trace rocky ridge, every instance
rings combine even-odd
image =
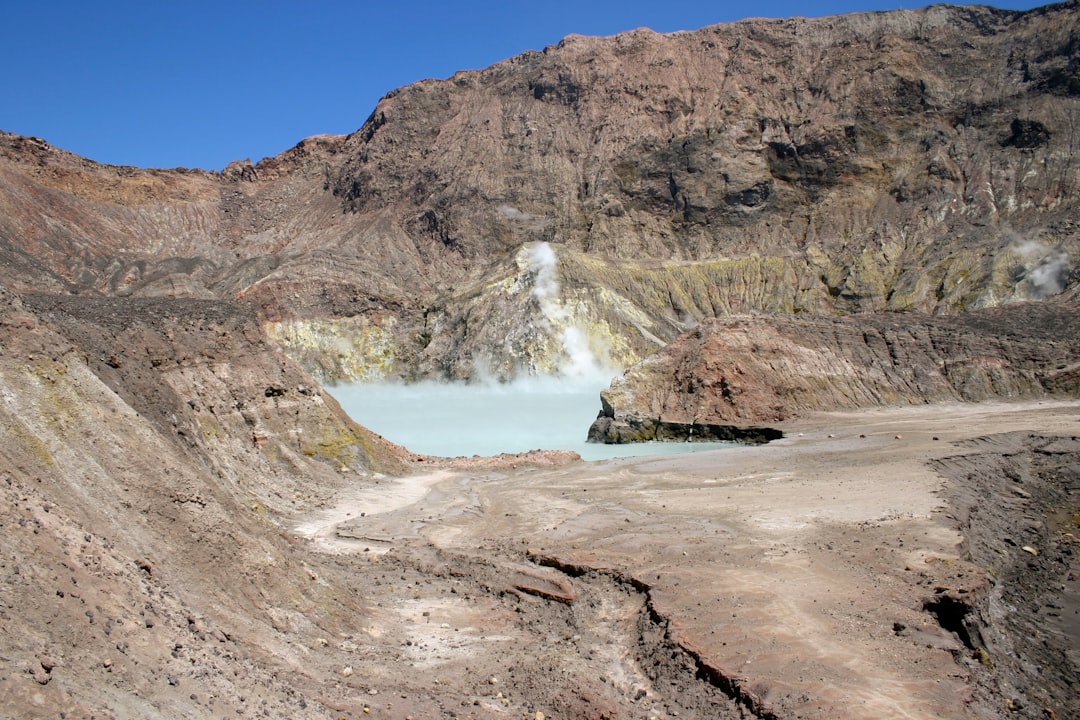
[[[1024,12],[949,6],[818,19],[752,20],[667,35],[640,30],[608,38],[578,37],[480,70],[413,84],[387,95],[356,134],[312,137],[273,159],[234,163],[221,173],[110,167],[79,158],[37,139],[3,135],[0,145],[0,253],[14,272],[10,285],[19,290],[242,299],[257,306],[271,335],[320,379],[501,376],[558,369],[566,363],[565,330],[587,334],[598,359],[628,366],[707,318],[757,311],[827,315],[884,311],[954,312],[1052,295],[1075,285],[1077,165],[1076,3],[1066,3]],[[525,288],[534,276],[521,254],[547,242],[557,257],[563,309],[554,320]]]
[[[5,543],[0,565],[1,654],[5,671],[0,681],[0,716],[7,717],[178,717],[256,708],[281,716],[316,717],[278,663],[267,664],[267,657],[299,659],[294,633],[347,633],[357,624],[358,597],[340,579],[321,581],[277,527],[283,515],[319,505],[348,483],[376,483],[384,473],[404,473],[412,456],[353,424],[315,381],[269,342],[248,309],[219,301],[24,296],[0,287],[6,312],[0,322],[0,502]]]

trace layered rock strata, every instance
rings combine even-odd
[[[602,410],[588,433],[592,441],[613,443],[660,439],[692,439],[692,428],[731,427],[730,439],[761,436],[760,428],[744,427],[785,421],[808,411],[881,406],[1079,394],[1080,384],[1080,313],[1075,302],[1024,303],[948,317],[908,314],[871,314],[839,318],[813,318],[772,315],[745,315],[709,321],[633,367],[601,394]]]
[[[442,80],[421,81],[386,95],[360,130],[348,136],[316,136],[273,158],[233,164],[220,173],[111,167],[71,155],[33,138],[0,136],[0,253],[16,290],[243,299],[257,306],[274,337],[320,379],[502,376],[560,368],[566,363],[565,328],[584,334],[618,366],[638,360],[705,319],[747,312],[838,314],[878,311],[951,313],[1055,294],[1074,285],[1080,246],[1075,220],[1080,189],[1073,137],[1080,113],[1075,2],[1023,12],[951,6],[814,19],[752,20],[666,35],[640,30],[608,38],[569,37],[557,45]],[[523,286],[520,252],[544,241],[554,247],[563,296],[561,328]]]
[[[0,285],[0,450],[0,526],[5,542],[0,567],[0,615],[4,622],[0,713],[21,717],[173,717],[245,712],[256,706],[278,716],[325,717],[299,695],[274,658],[294,657],[298,651],[295,632],[330,636],[360,632],[357,592],[339,579],[319,580],[280,525],[284,517],[320,506],[346,486],[374,486],[384,474],[405,472],[411,456],[351,422],[314,380],[266,339],[251,311],[226,302],[179,299],[21,296]]]

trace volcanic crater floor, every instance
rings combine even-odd
[[[323,703],[347,715],[386,717],[675,718],[853,718],[1076,717],[1077,563],[1080,402],[938,406],[821,414],[784,426],[786,438],[767,445],[684,455],[542,466],[428,459],[429,471],[344,493],[320,512],[295,519],[292,532],[337,572],[356,575],[369,602],[366,636],[320,640],[352,659]],[[1053,458],[1052,469],[1042,472],[1039,458]],[[1000,619],[1012,607],[1014,628]],[[987,502],[1000,512],[979,514]],[[1031,640],[1020,648],[1017,632]]]

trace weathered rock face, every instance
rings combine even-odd
[[[707,318],[757,311],[830,315],[884,310],[946,313],[1047,296],[1074,285],[1080,248],[1075,220],[1080,189],[1074,144],[1080,101],[1077,91],[1076,2],[1026,12],[950,7],[805,20],[752,20],[665,36],[642,30],[604,39],[579,37],[447,80],[421,82],[387,95],[361,129],[348,137],[316,137],[259,164],[234,163],[221,174],[108,167],[89,162],[29,138],[0,137],[0,255],[20,290],[241,299],[258,305],[273,335],[320,378],[504,375],[561,365],[566,356],[565,329],[587,335],[618,364],[633,362]],[[555,248],[563,309],[554,323],[532,293],[522,291],[521,251],[543,241]]]
[[[631,442],[656,439],[686,439],[696,427],[748,425],[784,421],[807,411],[954,401],[974,401],[1080,393],[1080,313],[1075,302],[1044,302],[1012,305],[950,317],[901,314],[871,314],[831,319],[757,315],[712,320],[631,368],[602,393],[602,412],[590,430],[590,438],[599,442]],[[752,438],[762,435],[758,430],[743,428]],[[735,429],[731,439],[741,439]]]
[[[923,11],[802,21],[751,21],[668,36],[641,31],[609,39],[569,38],[558,46],[445,82],[422,82],[385,98],[363,131],[346,139],[334,188],[355,213],[374,213],[395,206],[401,228],[437,240],[472,263],[514,249],[522,242],[550,240],[576,272],[574,286],[608,290],[608,297],[589,299],[600,316],[629,305],[649,319],[647,325],[622,322],[619,335],[634,337],[639,352],[650,335],[663,339],[703,318],[751,310],[826,313],[889,310],[954,311],[1047,294],[1066,285],[1077,250],[1070,189],[1077,182],[1072,153],[1049,127],[1073,127],[1078,106],[1069,81],[1076,54],[1068,32],[1045,24],[1075,17],[1076,5],[1022,15],[982,9],[933,8]],[[575,254],[615,260],[583,268]],[[651,268],[624,264],[626,258],[653,260]]]
[[[0,611],[6,627],[0,695],[4,708],[21,717],[89,716],[107,707],[117,715],[148,717],[198,716],[223,709],[244,709],[244,698],[258,697],[271,715],[322,717],[264,662],[265,656],[292,657],[290,633],[300,629],[319,634],[359,632],[356,590],[333,577],[317,583],[278,523],[296,511],[319,506],[346,484],[374,484],[381,473],[402,473],[410,456],[352,423],[311,377],[266,339],[250,310],[220,301],[20,296],[0,286],[0,508],[5,553],[0,566]]]

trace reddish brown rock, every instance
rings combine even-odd
[[[1073,286],[1080,247],[1075,221],[1080,185],[1070,137],[1076,111],[1075,3],[1023,12],[947,6],[816,19],[752,20],[667,35],[639,30],[608,38],[570,37],[554,46],[444,80],[426,80],[387,94],[360,130],[346,137],[316,136],[271,159],[235,162],[220,173],[102,166],[30,138],[0,135],[0,254],[15,290],[243,299],[257,306],[268,321],[342,321],[278,338],[319,378],[335,379],[373,375],[469,377],[484,368],[498,376],[557,364],[563,347],[534,298],[508,290],[524,278],[514,259],[523,244],[545,241],[556,247],[567,315],[610,347],[618,364],[638,360],[704,319],[757,311],[830,315],[883,310],[954,313],[1011,300],[1046,297]],[[368,332],[383,348],[376,357],[340,360],[341,340]]]
[[[602,412],[590,431],[590,439],[600,442],[630,442],[659,439],[769,439],[753,425],[783,422],[808,411],[926,403],[961,400],[970,401],[1080,394],[1080,313],[1074,300],[1013,305],[946,318],[912,314],[871,314],[842,318],[795,318],[771,315],[742,316],[709,321],[635,366],[601,393]],[[728,438],[718,428],[728,428]]]

